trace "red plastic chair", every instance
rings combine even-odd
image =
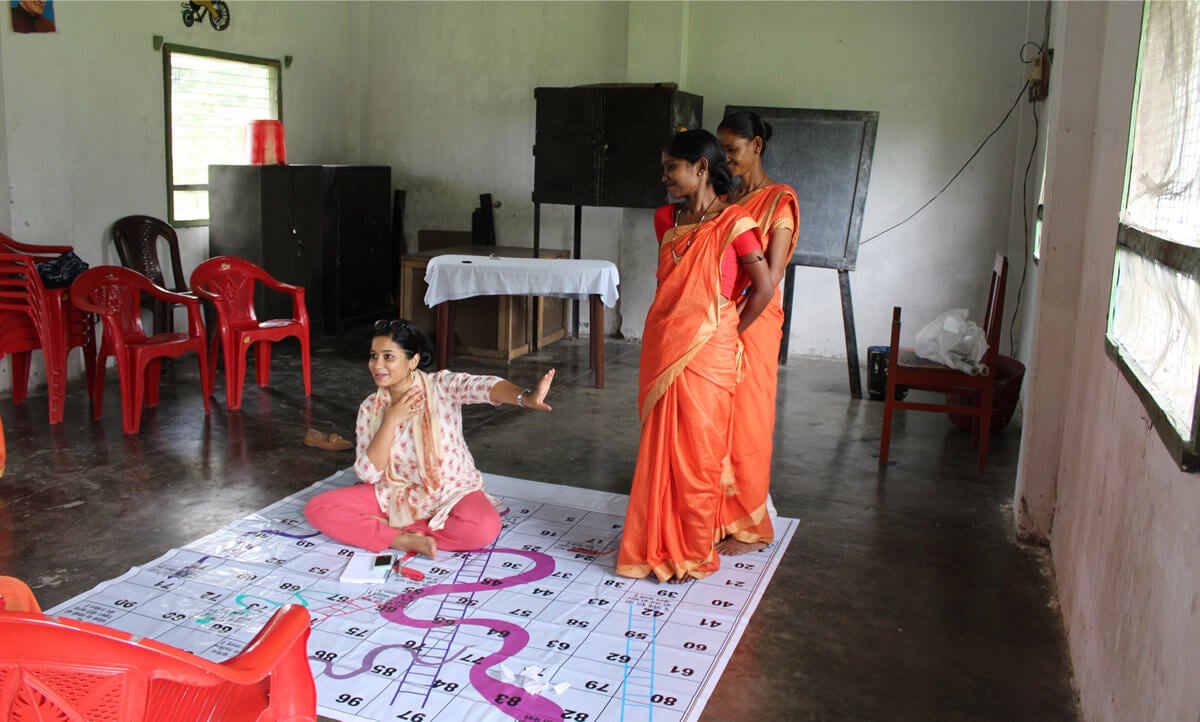
[[[141,273],[157,285],[173,292],[191,295],[182,269],[178,236],[174,228],[161,219],[142,215],[133,215],[118,219],[113,225],[112,235],[122,266]],[[144,306],[152,310],[154,322],[153,327],[155,334],[174,331],[174,317],[172,304],[153,298],[143,298]],[[166,281],[158,253],[159,238],[165,239],[170,257],[173,279],[170,285]]]
[[[42,722],[46,720],[108,720],[124,722],[194,722],[198,720],[220,720],[224,722],[311,722],[316,719],[316,691],[306,652],[311,623],[306,609],[296,604],[280,608],[240,654],[219,664],[173,647],[100,625],[59,617],[48,617],[36,611],[0,611],[0,718],[12,722]]]
[[[67,359],[71,348],[82,347],[86,379],[90,393],[94,379],[96,346],[93,316],[74,307],[71,303],[66,289],[46,289],[36,269],[36,263],[54,258],[73,247],[22,244],[0,232],[0,359],[12,355],[13,403],[20,404],[26,402],[32,352],[41,349],[45,366],[49,400],[49,420],[52,425],[63,421],[67,378]]]
[[[226,389],[227,405],[230,410],[240,409],[246,370],[246,355],[251,344],[255,345],[256,377],[258,387],[268,387],[270,378],[271,344],[290,337],[296,338],[300,345],[305,396],[311,396],[310,329],[303,288],[278,281],[260,267],[246,260],[228,256],[218,256],[202,262],[191,274],[190,281],[193,292],[212,303],[216,310],[217,328],[212,331],[209,358],[209,373],[214,382],[218,361],[218,344],[221,349],[226,371]],[[254,308],[255,283],[261,283],[269,290],[291,294],[293,299],[293,314],[291,318],[258,321]]]
[[[70,289],[73,303],[79,308],[98,314],[103,321],[103,336],[92,396],[95,419],[101,417],[104,386],[105,361],[110,355],[115,357],[120,380],[124,434],[136,434],[139,428],[143,405],[154,406],[158,404],[162,358],[177,358],[187,352],[196,352],[199,362],[206,415],[210,410],[211,382],[207,367],[204,332],[199,298],[173,293],[154,284],[146,277],[134,271],[116,266],[99,266],[86,271],[76,278]],[[188,313],[189,333],[163,333],[147,336],[142,325],[140,311],[144,294],[166,303],[186,305]]]

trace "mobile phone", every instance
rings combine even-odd
[[[379,569],[383,567],[391,567],[394,559],[393,554],[380,554],[375,556],[372,567],[375,569]]]

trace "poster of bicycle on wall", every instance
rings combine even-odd
[[[185,0],[182,4],[181,11],[182,19],[185,26],[189,27],[198,22],[202,24],[206,18],[215,30],[222,31],[230,25],[230,10],[225,0]]]

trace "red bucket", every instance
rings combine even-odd
[[[246,125],[245,138],[247,160],[248,164],[257,165],[287,164],[283,124],[278,120],[253,120]]]

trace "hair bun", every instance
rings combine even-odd
[[[763,132],[761,137],[762,137],[764,141],[768,141],[772,137],[773,131],[772,127],[769,122],[762,120]]]

